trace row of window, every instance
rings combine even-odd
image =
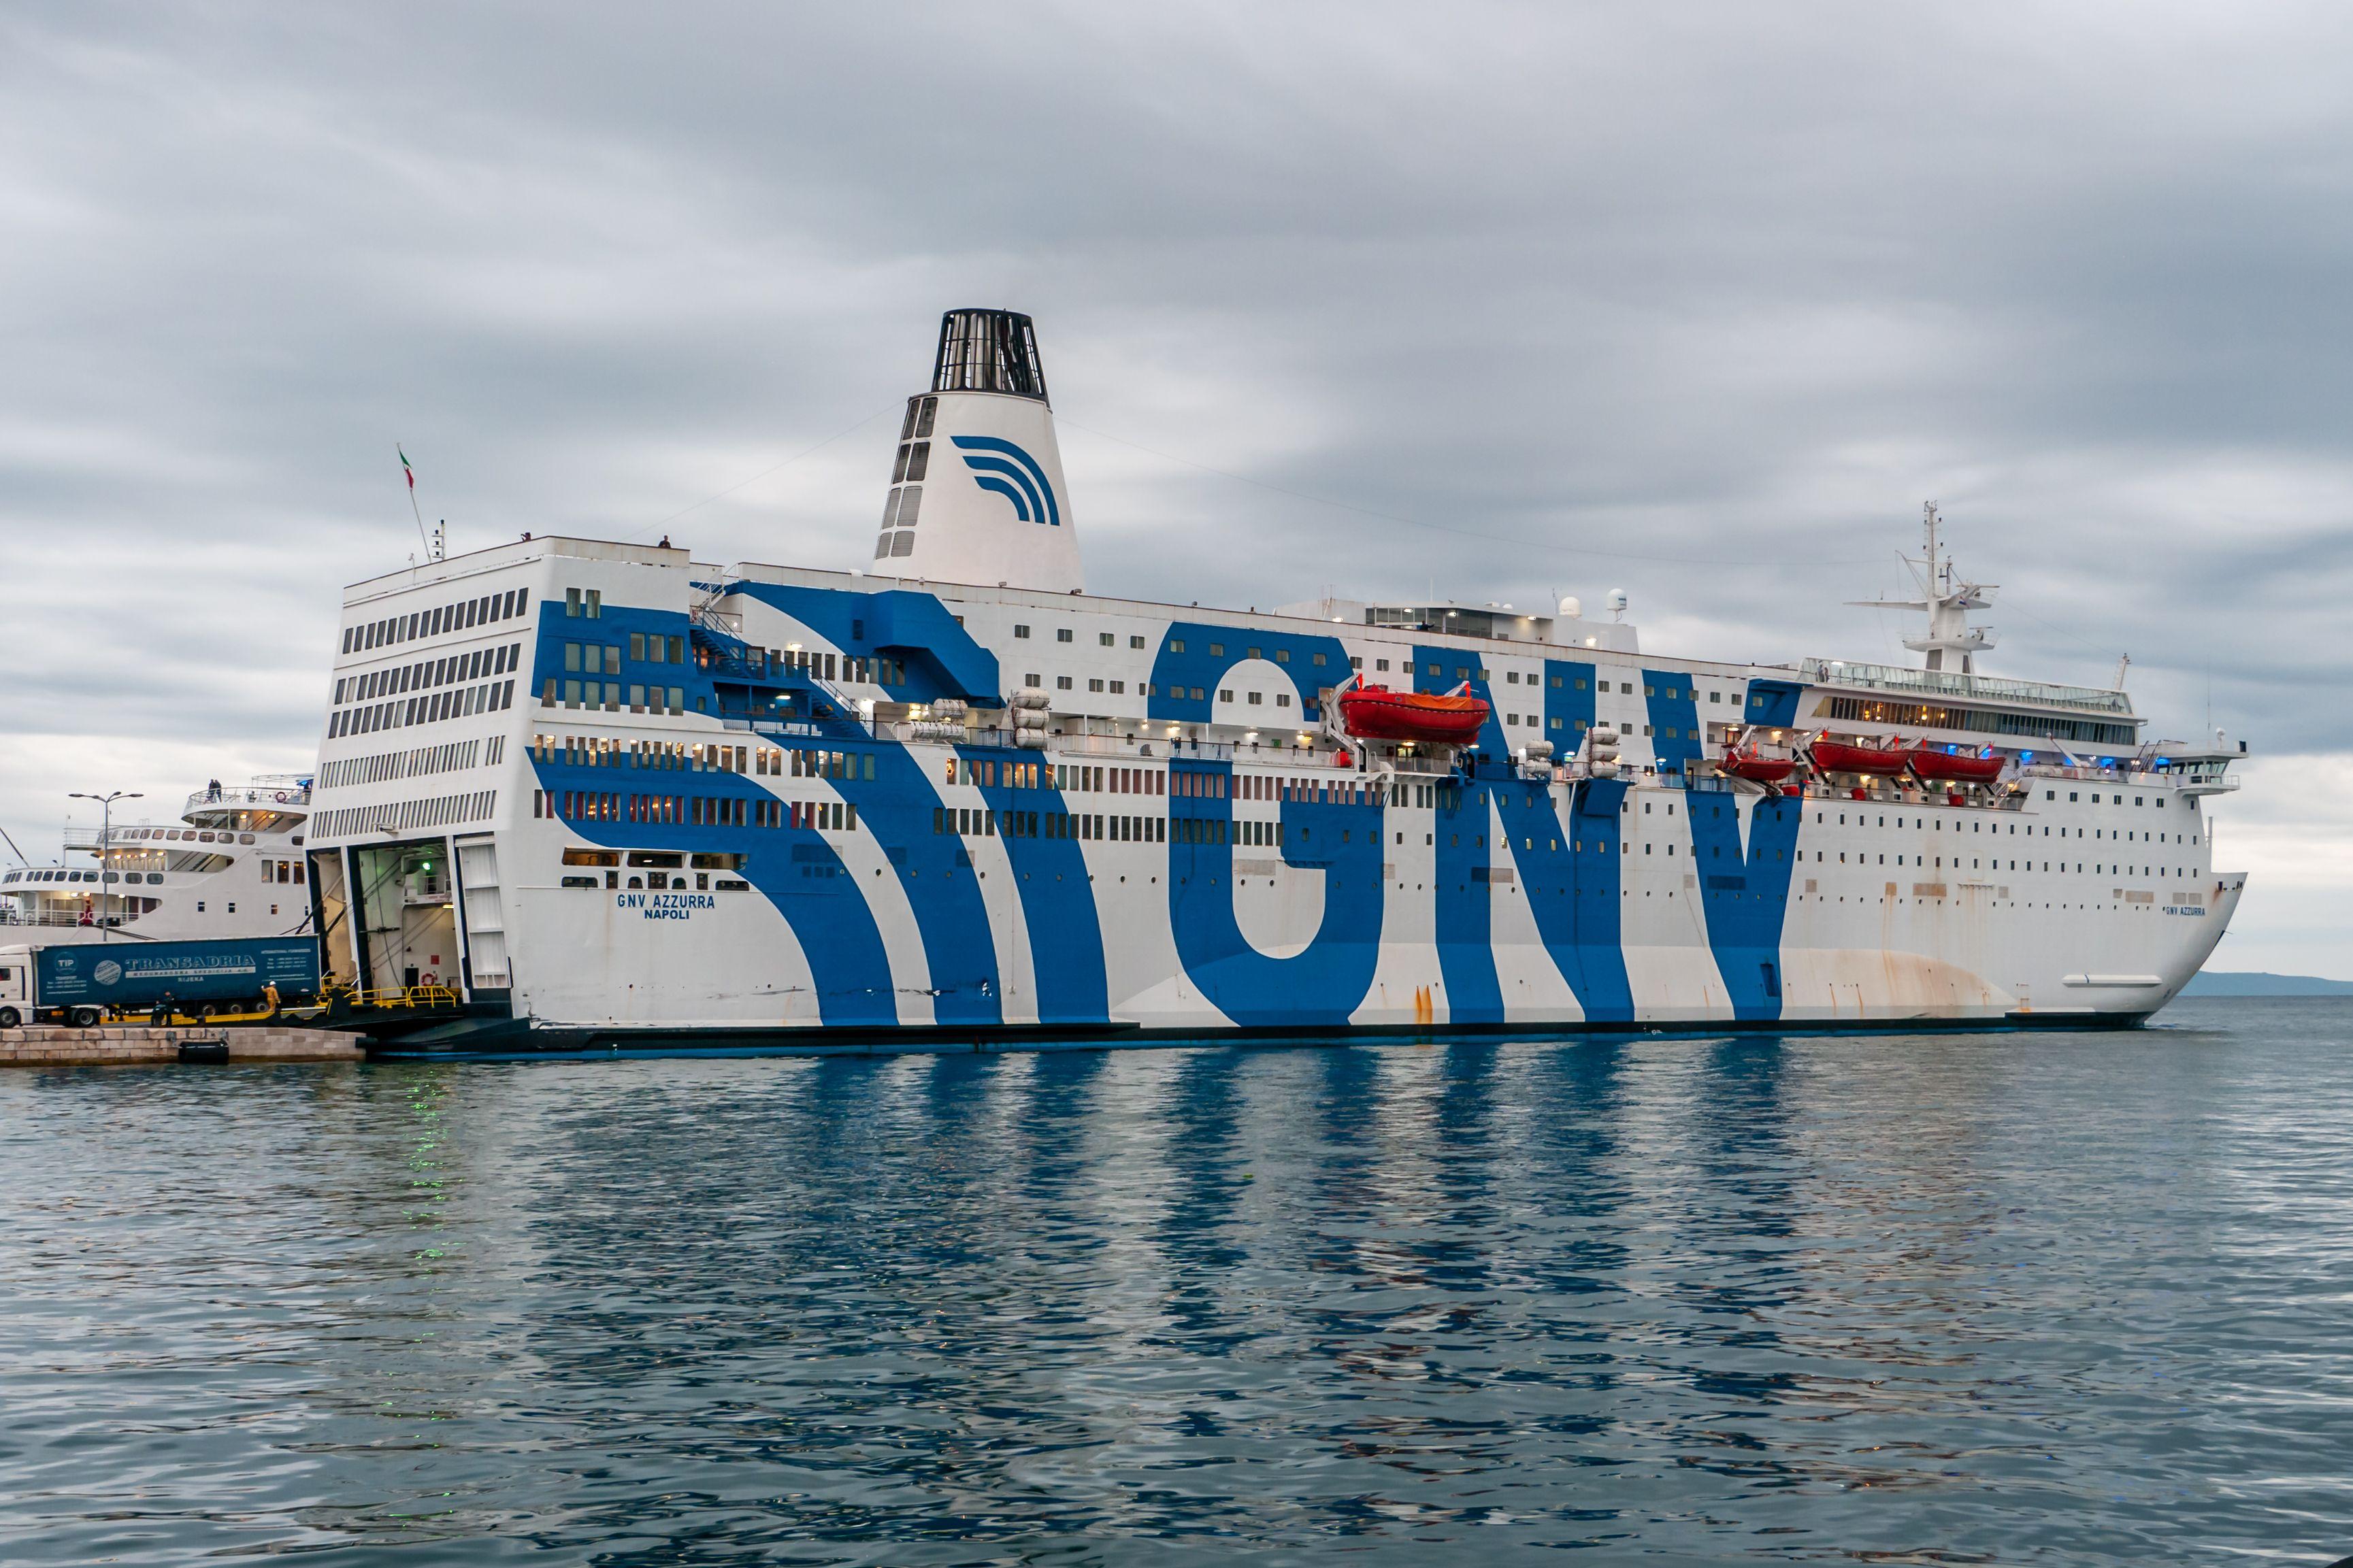
[[[250,845],[257,841],[253,833],[237,834],[227,830],[153,827],[117,827],[111,830],[110,843],[149,841],[183,841],[227,844],[236,842]]]
[[[490,737],[488,758],[482,757],[483,741],[477,739],[329,761],[321,767],[319,785],[322,790],[471,768],[480,762],[495,766],[502,758],[504,735]]]
[[[787,802],[768,798],[661,795],[625,792],[533,790],[533,816],[543,819],[625,822],[653,826],[719,826],[856,831],[858,819],[855,803],[838,801]]]
[[[736,852],[695,852],[690,856],[681,851],[604,849],[575,847],[564,849],[561,863],[566,867],[618,868],[626,864],[629,868],[678,869],[688,866],[700,870],[736,870],[742,868],[744,856]]]
[[[2099,863],[2089,868],[2092,875],[2170,876],[2176,879],[2200,875],[2198,867],[2127,868]],[[1993,858],[1990,868],[1984,867],[1981,858],[1971,858],[1971,869],[2021,870],[2021,863],[2016,859]],[[1942,868],[1945,858],[1914,855],[1909,863],[1915,868],[1931,865]],[[1883,853],[1876,856],[1875,861],[1862,853],[1855,853],[1854,863],[1858,865],[1873,864],[1888,865],[1888,857]],[[2054,868],[2051,861],[2037,863],[2030,858],[2021,868],[2030,873],[2037,871],[2049,872]],[[2071,872],[2071,865],[2062,860],[2055,868],[2063,874]],[[2079,861],[2072,866],[2072,873],[2085,873],[2085,866]],[[1905,857],[1899,852],[1893,862],[1899,867],[1906,864]],[[1838,853],[1837,863],[1848,864],[1847,852]],[[1824,852],[1817,851],[1816,862],[1824,862]],[[1955,856],[1953,868],[1959,869],[1959,857]]]
[[[431,689],[508,673],[520,665],[520,642],[383,668],[337,679],[333,690],[332,706]]]
[[[1056,641],[1068,645],[1075,640],[1072,629],[1065,627],[1056,629]],[[1117,644],[1115,634],[1106,632],[1098,634],[1098,646],[1110,648]],[[1031,626],[1018,623],[1012,630],[1016,639],[1029,639],[1031,636]],[[1129,648],[1139,650],[1146,648],[1146,640],[1142,635],[1128,637]],[[1183,645],[1181,641],[1171,644],[1173,651],[1183,652]],[[1256,650],[1252,650],[1252,657],[1256,657]]]
[[[1989,826],[1992,833],[2000,836],[2006,826],[2010,836],[2017,836],[2022,825],[2027,837],[2034,837],[2039,825],[2042,837],[2052,837],[2054,831],[2053,825],[2044,825],[1993,822],[1989,825],[1983,818],[1971,819],[1970,832],[1986,832]],[[2152,833],[2137,830],[2126,830],[2119,833],[2119,840],[2181,843],[2185,841],[2193,846],[2199,842],[2199,835]],[[1912,826],[1915,831],[1932,825],[1941,832],[1945,819],[1925,817],[1914,818]],[[1877,816],[1875,824],[1866,824],[1863,813],[1854,813],[1855,826],[1888,826],[1888,818],[1883,815]],[[2058,837],[2084,837],[2085,829],[2058,826],[2054,829]],[[2105,837],[2105,829],[2093,829],[2090,835],[2097,840]],[[1898,815],[1894,825],[1899,830],[1905,826],[1905,820]],[[1847,826],[1848,813],[1840,812],[1839,825]],[[1825,813],[1817,811],[1818,824],[1824,819]],[[1955,832],[1959,832],[1959,819],[1954,819]],[[2120,804],[2123,797],[2119,795],[2115,798]]]
[[[616,738],[539,733],[533,737],[530,749],[535,762],[577,767],[626,767],[641,771],[746,772],[749,761],[746,747],[708,742],[671,742],[649,740],[625,742]],[[761,773],[774,771],[769,764],[782,753],[763,751],[757,753]]]
[[[598,709],[616,713],[626,706],[630,712],[665,712],[675,717],[685,712],[683,688],[629,684],[625,700],[623,684],[566,679],[560,681],[552,676],[543,681],[542,707],[553,709],[560,703],[566,709]]]
[[[1830,704],[1830,717],[1841,721],[2054,739],[2097,744],[2131,745],[2137,741],[2135,726],[1998,711],[1832,696]]]
[[[1168,818],[1118,815],[1059,813],[944,806],[934,808],[934,835],[982,837],[1002,837],[1121,842],[1167,842]]]
[[[509,679],[385,701],[363,708],[343,710],[332,716],[329,737],[335,738],[503,710],[511,706],[515,681]]]
[[[346,655],[506,620],[523,614],[528,605],[528,589],[517,588],[506,592],[444,605],[429,610],[416,612],[345,628],[341,652]]]
[[[620,643],[565,642],[565,670],[568,673],[621,675],[625,648]],[[683,665],[687,663],[687,639],[682,636],[667,636],[660,634],[630,633],[626,650],[628,659],[642,663]]]
[[[415,799],[358,807],[332,809],[315,814],[311,820],[311,834],[316,837],[336,837],[379,832],[442,826],[489,818],[496,813],[497,791],[487,790],[444,796]]]

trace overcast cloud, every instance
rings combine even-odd
[[[311,766],[342,584],[401,565],[419,546],[392,447],[404,444],[456,551],[539,530],[650,540],[666,531],[705,560],[865,564],[902,398],[923,384],[941,309],[1004,304],[1037,317],[1093,590],[1242,605],[1338,593],[1535,602],[1627,587],[1651,650],[1745,660],[1903,656],[1895,618],[1839,605],[1896,586],[1923,499],[1941,500],[1966,567],[2001,584],[1996,672],[2103,685],[2128,650],[2136,700],[2167,736],[2221,723],[2267,760],[2222,809],[2224,855],[2259,875],[2219,966],[2348,974],[2347,813],[2331,786],[2353,759],[2345,609],[2352,577],[2353,12],[2325,6],[1748,7],[612,5],[328,6],[15,5],[0,10],[0,500],[11,634],[0,696],[0,822],[36,859],[54,855],[69,789],[142,788],[166,817],[203,778]]]

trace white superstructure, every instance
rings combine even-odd
[[[1987,641],[1964,620],[1986,591],[1953,580],[1932,540],[1923,596],[1947,607],[1925,670],[1830,660],[1739,666],[1642,653],[1618,596],[1608,622],[1491,606],[1322,601],[1268,615],[1086,595],[1029,321],[997,312],[952,312],[930,391],[911,400],[872,574],[696,563],[682,550],[538,537],[374,579],[349,590],[321,753],[310,847],[329,968],[368,986],[459,984],[480,1018],[436,1043],[521,1048],[635,1041],[971,1042],[1071,1035],[1845,1026],[2137,1020],[2164,1004],[2204,961],[2235,907],[2242,878],[2217,867],[2206,809],[2237,749],[2147,742],[2126,693],[1997,678],[1972,668]],[[1469,744],[1370,740],[1343,717],[1352,682],[1490,705]],[[1901,739],[1915,762],[1879,776],[1806,764],[1809,749]]]

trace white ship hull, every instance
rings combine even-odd
[[[555,1045],[775,1032],[847,1039],[1132,1030],[1182,1035],[1902,1026],[2140,1019],[2196,973],[2230,920],[2242,878],[2214,868],[2198,777],[2126,766],[2031,764],[2000,797],[1818,787],[1793,798],[1710,776],[1687,739],[1767,700],[1802,721],[1831,696],[1787,672],[989,589],[903,589],[840,574],[746,568],[714,599],[680,553],[543,540],[485,552],[353,607],[357,626],[453,587],[523,595],[524,610],[456,646],[510,645],[514,673],[477,684],[493,707],[331,739],[321,778],[384,775],[367,758],[440,750],[475,762],[450,773],[320,787],[311,825],[332,968],[377,986],[448,983],[517,1021],[506,1043]],[[1470,776],[1379,775],[1299,746],[1301,731],[1210,729],[1180,713],[1172,689],[1314,702],[1314,653],[1336,673],[1349,659],[1478,667],[1504,720],[1539,733],[1613,720],[1628,737],[1619,779],[1502,765],[1503,742]],[[1117,679],[1129,689],[1024,747],[1009,730],[967,729],[963,745],[928,738],[939,726],[845,715],[1025,661],[1046,681]],[[350,918],[349,888],[405,885],[388,868],[403,854],[436,869],[394,910]],[[1194,681],[1177,647],[1230,644],[1268,654]],[[579,647],[624,649],[594,707],[580,693]],[[744,692],[791,693],[786,718],[736,718]],[[628,654],[656,637],[702,656],[654,667]],[[597,589],[597,617],[566,616],[565,590]],[[426,698],[341,706],[403,719]]]

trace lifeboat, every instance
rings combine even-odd
[[[1809,748],[1814,767],[1823,772],[1892,776],[1901,775],[1914,754],[1898,742],[1883,748],[1837,742],[1819,738]]]
[[[1923,747],[1911,752],[1911,768],[1916,776],[1924,781],[1988,784],[1997,781],[2003,770],[2006,760],[2000,755],[1988,756],[1949,753]]]
[[[1759,783],[1778,784],[1788,778],[1797,765],[1794,758],[1769,758],[1754,752],[1727,747],[1726,755],[1716,764],[1719,773]]]
[[[1393,690],[1385,687],[1359,685],[1336,695],[1345,732],[1355,738],[1468,746],[1475,742],[1492,710],[1488,701],[1468,694],[1438,695]]]

